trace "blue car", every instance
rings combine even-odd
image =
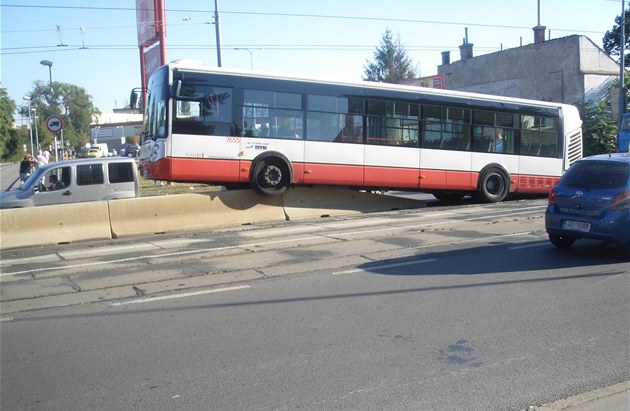
[[[551,243],[560,248],[568,248],[578,239],[589,239],[600,240],[613,245],[630,245],[630,153],[616,153],[592,156],[582,159],[573,164],[549,194],[549,202],[545,216],[545,227]]]

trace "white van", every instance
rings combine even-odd
[[[139,197],[139,186],[137,168],[134,159],[114,157],[110,158],[95,158],[71,160],[52,163],[38,169],[18,188],[0,193],[0,208],[13,208],[92,201]]]

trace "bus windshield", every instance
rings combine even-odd
[[[168,82],[168,76],[169,72],[168,67],[164,66],[159,69],[152,75],[148,85],[147,99],[144,118],[144,127],[143,140],[155,140],[159,138],[165,138],[167,133],[168,115],[167,107],[169,95]]]

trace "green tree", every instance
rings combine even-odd
[[[60,82],[53,82],[51,90],[50,84],[40,81],[35,81],[33,90],[29,94],[31,101],[31,106],[36,109],[40,141],[45,145],[51,144],[54,136],[46,130],[44,121],[47,117],[54,114],[60,116],[64,122],[63,135],[65,141],[69,141],[75,147],[84,145],[89,142],[90,126],[96,115],[100,114],[100,110],[93,105],[92,98],[83,88],[72,84]],[[23,107],[19,110],[23,114],[28,111],[28,107]]]
[[[22,144],[26,143],[24,138],[27,134],[14,128],[13,123],[13,115],[16,109],[16,103],[9,97],[5,88],[0,88],[0,159],[7,161],[16,161],[22,153]]]
[[[622,15],[615,17],[615,26],[610,30],[606,32],[602,41],[604,50],[611,56],[616,56],[620,57],[620,45],[622,21]],[[625,11],[625,28],[624,67],[630,67],[630,8]]]
[[[388,27],[381,39],[380,46],[375,49],[373,61],[367,61],[364,67],[364,80],[398,84],[404,80],[417,77],[417,70],[402,43],[399,34],[396,40]]]
[[[597,154],[611,153],[616,151],[616,147],[618,126],[612,119],[608,103],[604,101],[598,103],[592,102],[583,104],[579,108],[581,117],[583,122],[582,126],[583,136],[583,152],[584,157]]]

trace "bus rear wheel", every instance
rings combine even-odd
[[[278,195],[284,193],[288,188],[290,184],[290,176],[289,167],[285,161],[276,157],[268,157],[257,161],[253,170],[251,182],[253,189],[258,193],[264,195]]]
[[[478,200],[490,203],[502,202],[507,197],[509,190],[509,180],[506,174],[497,168],[490,168],[485,171],[482,174],[479,181],[479,189],[475,196]]]

